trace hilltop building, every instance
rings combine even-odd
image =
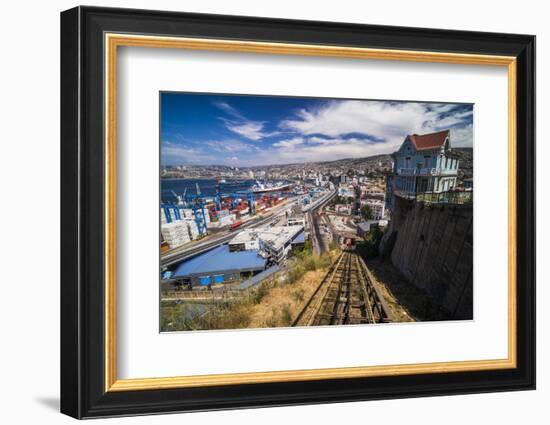
[[[450,130],[421,135],[413,134],[406,137],[398,151],[392,154],[394,161],[393,172],[387,177],[386,192],[386,207],[392,209],[395,203],[395,196],[410,199],[414,198],[418,193],[431,192],[437,193],[449,191],[456,188],[459,163],[458,157],[453,154],[451,147]]]

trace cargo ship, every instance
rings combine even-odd
[[[291,187],[292,183],[277,182],[273,183],[270,182],[266,183],[261,183],[256,180],[256,184],[249,189],[254,193],[260,193],[280,191],[286,190]]]

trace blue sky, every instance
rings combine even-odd
[[[471,147],[473,142],[473,106],[462,104],[330,99],[263,96],[219,95],[162,92],[161,97],[161,165],[227,165],[240,167],[247,166],[325,161],[355,157],[362,157],[395,151],[408,134],[422,134],[445,129],[451,129],[451,144],[455,147]]]

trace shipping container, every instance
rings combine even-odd
[[[231,226],[231,230],[232,230],[236,229],[242,225],[242,221],[238,221],[234,222]]]

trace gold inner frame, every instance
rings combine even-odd
[[[515,368],[517,363],[516,352],[516,263],[517,255],[516,204],[516,83],[516,57],[451,53],[296,44],[134,35],[106,33],[105,40],[105,193],[105,391],[120,391],[244,384],[400,375],[492,370]],[[291,55],[316,56],[400,61],[502,66],[507,68],[508,76],[508,358],[501,359],[372,366],[223,374],[166,377],[160,378],[118,379],[116,369],[117,356],[116,295],[116,207],[116,183],[117,49],[121,46],[238,52]]]

